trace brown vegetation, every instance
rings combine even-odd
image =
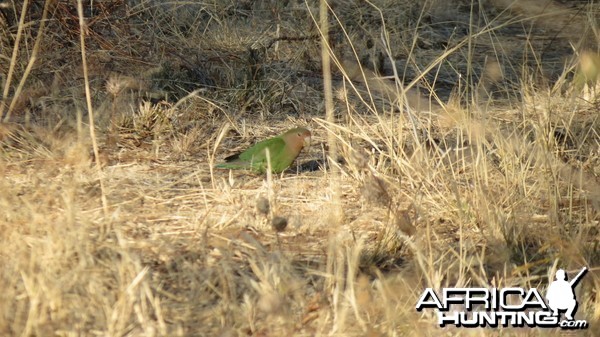
[[[546,287],[558,267],[572,273],[585,265],[591,270],[578,287],[579,319],[587,319],[591,327],[580,334],[592,336],[600,334],[600,234],[600,160],[598,4],[581,1],[359,1],[337,0],[330,2],[326,51],[332,62],[332,114],[325,118],[327,86],[323,82],[319,4],[315,1],[237,1],[179,2],[110,0],[89,2],[61,1],[5,1],[0,4],[0,66],[2,98],[0,110],[0,336],[433,336],[443,335],[544,336],[561,332],[553,329],[440,329],[432,312],[415,312],[416,301],[425,287]],[[288,171],[276,176],[213,169],[226,155],[297,125],[310,127],[314,140]],[[328,156],[335,140],[336,157]]]

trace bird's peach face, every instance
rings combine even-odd
[[[311,138],[311,134],[307,129],[306,131],[300,132],[298,133],[298,137],[302,139],[303,143],[303,146],[306,147],[310,146]]]

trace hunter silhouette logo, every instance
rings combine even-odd
[[[440,327],[451,325],[458,327],[529,327],[573,329],[584,329],[588,327],[587,321],[574,319],[578,304],[575,295],[575,289],[588,270],[585,266],[569,283],[565,270],[560,269],[555,272],[555,280],[550,283],[546,293],[547,303],[536,288],[525,289],[520,287],[498,288],[444,288],[437,292],[431,288],[426,288],[419,299],[416,306],[417,312],[429,308],[437,309],[437,320]],[[566,320],[561,320],[560,312],[565,312]]]
[[[581,279],[588,271],[585,266],[575,277],[571,282],[567,282],[567,276],[564,270],[560,269],[555,273],[556,280],[551,283],[547,291],[546,298],[548,301],[548,305],[553,312],[553,316],[559,316],[560,311],[566,311],[565,315],[568,320],[574,320],[573,316],[577,309],[578,303],[577,303],[574,290]]]

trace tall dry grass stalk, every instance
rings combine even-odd
[[[321,54],[324,91],[325,113],[328,123],[335,124],[334,115],[333,92],[332,81],[331,56],[332,50],[329,44],[329,27],[328,14],[330,10],[329,6],[325,0],[321,0],[319,8],[319,25],[321,37]],[[338,167],[335,163],[338,157],[338,148],[336,136],[333,129],[327,129],[328,139],[328,154],[329,169],[331,174],[330,185],[332,196],[332,207],[331,211],[328,215],[333,228],[337,228],[343,220],[343,209],[341,208],[339,184],[339,172]]]
[[[0,121],[4,115],[3,121],[6,122],[10,121],[11,114],[16,105],[21,99],[21,94],[32,69],[37,59],[41,42],[44,36],[49,7],[51,6],[50,2],[45,2],[38,30],[33,47],[28,60],[27,65],[15,89],[14,94],[11,100],[5,115],[4,112],[6,105],[14,74],[15,68],[17,65],[17,58],[20,47],[20,43],[25,25],[24,20],[28,10],[29,1],[25,0],[22,5],[20,17],[10,63],[4,84],[2,99],[2,104],[0,104]]]
[[[83,14],[83,7],[82,0],[77,0],[77,10],[79,21],[80,43],[81,57],[83,70],[85,94],[86,101],[90,135],[92,144],[101,193],[100,197],[106,221],[108,221],[109,213],[108,202],[106,196],[104,183],[102,175],[102,169],[99,148],[97,141],[93,107],[92,102],[91,92],[89,84],[88,67],[86,56],[85,34],[87,30],[87,28]]]

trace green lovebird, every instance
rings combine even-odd
[[[225,158],[226,163],[219,164],[215,166],[216,168],[229,169],[247,169],[262,173],[266,172],[268,167],[267,158],[267,149],[270,157],[272,173],[280,173],[287,169],[298,156],[303,147],[310,145],[311,135],[310,131],[305,128],[299,127],[287,131],[280,135],[260,142],[254,145],[242,153]]]

